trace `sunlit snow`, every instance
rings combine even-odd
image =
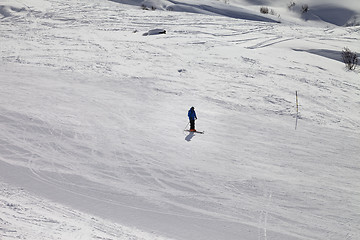
[[[310,5],[307,14],[288,7],[289,1],[243,0],[216,1],[118,0],[32,0],[0,0],[0,212],[0,239],[31,239],[236,240],[360,240],[360,70],[348,71],[340,55],[345,47],[360,53],[359,5],[357,1],[305,1],[296,3]],[[187,112],[193,105],[197,114],[196,128],[206,134],[189,133]],[[272,9],[272,14],[260,14],[260,6]],[[298,113],[295,94],[297,90],[298,94]]]

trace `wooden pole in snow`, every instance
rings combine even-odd
[[[296,109],[298,115],[298,93],[296,90]]]
[[[299,112],[298,111],[298,105],[299,107],[298,100],[298,93],[296,90],[296,120],[295,131],[297,129],[298,117]]]

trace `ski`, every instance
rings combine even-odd
[[[191,133],[195,133],[204,134],[204,131],[196,131],[184,130]]]

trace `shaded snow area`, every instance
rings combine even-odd
[[[348,71],[340,57],[344,47],[360,53],[360,26],[340,27],[347,20],[343,17],[326,18],[314,17],[321,9],[315,8],[307,20],[292,12],[278,0],[271,7],[281,14],[281,18],[259,14],[259,7],[271,1],[205,1],[200,5],[194,1],[152,1],[58,0],[10,1],[0,0],[0,216],[0,239],[95,239],[170,240],[360,240],[360,70]],[[187,112],[193,105],[197,114],[196,128],[205,134],[186,132],[188,121]],[[320,6],[334,10],[334,4],[325,5],[319,1]],[[345,4],[335,8],[342,12],[349,7]],[[359,13],[354,7],[349,18]],[[294,92],[298,93],[298,113]],[[172,3],[172,12],[167,8]]]
[[[285,0],[206,0],[200,2],[196,0],[109,0],[119,3],[140,6],[144,9],[151,10],[157,9],[171,11],[197,13],[209,15],[223,16],[232,18],[266,22],[298,22],[299,19],[305,20],[300,24],[305,24],[311,26],[320,24],[325,26],[333,24],[339,26],[360,26],[360,6],[358,0],[318,0],[314,1],[310,0],[297,0],[293,1]],[[267,14],[262,14],[260,10],[262,8],[267,9]]]

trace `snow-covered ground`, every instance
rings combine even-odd
[[[357,1],[346,0],[341,3],[321,1],[312,6],[306,16],[287,8],[287,1],[244,0],[216,1],[198,1],[55,0],[18,1],[0,0],[0,104],[0,239],[95,239],[260,240],[340,240],[360,240],[360,71],[347,71],[341,59],[341,51],[345,46],[359,53],[360,26],[343,27],[356,22],[360,11]],[[198,114],[197,130],[206,130],[204,135],[182,131],[187,127],[187,110],[194,105]],[[263,15],[258,11],[261,6],[272,8],[279,15]],[[299,114],[296,113],[295,91],[298,92]],[[166,34],[153,34],[155,29],[166,30]],[[154,5],[155,11],[141,9],[141,4],[150,9]],[[331,9],[340,14],[332,17],[332,12],[325,9]]]

